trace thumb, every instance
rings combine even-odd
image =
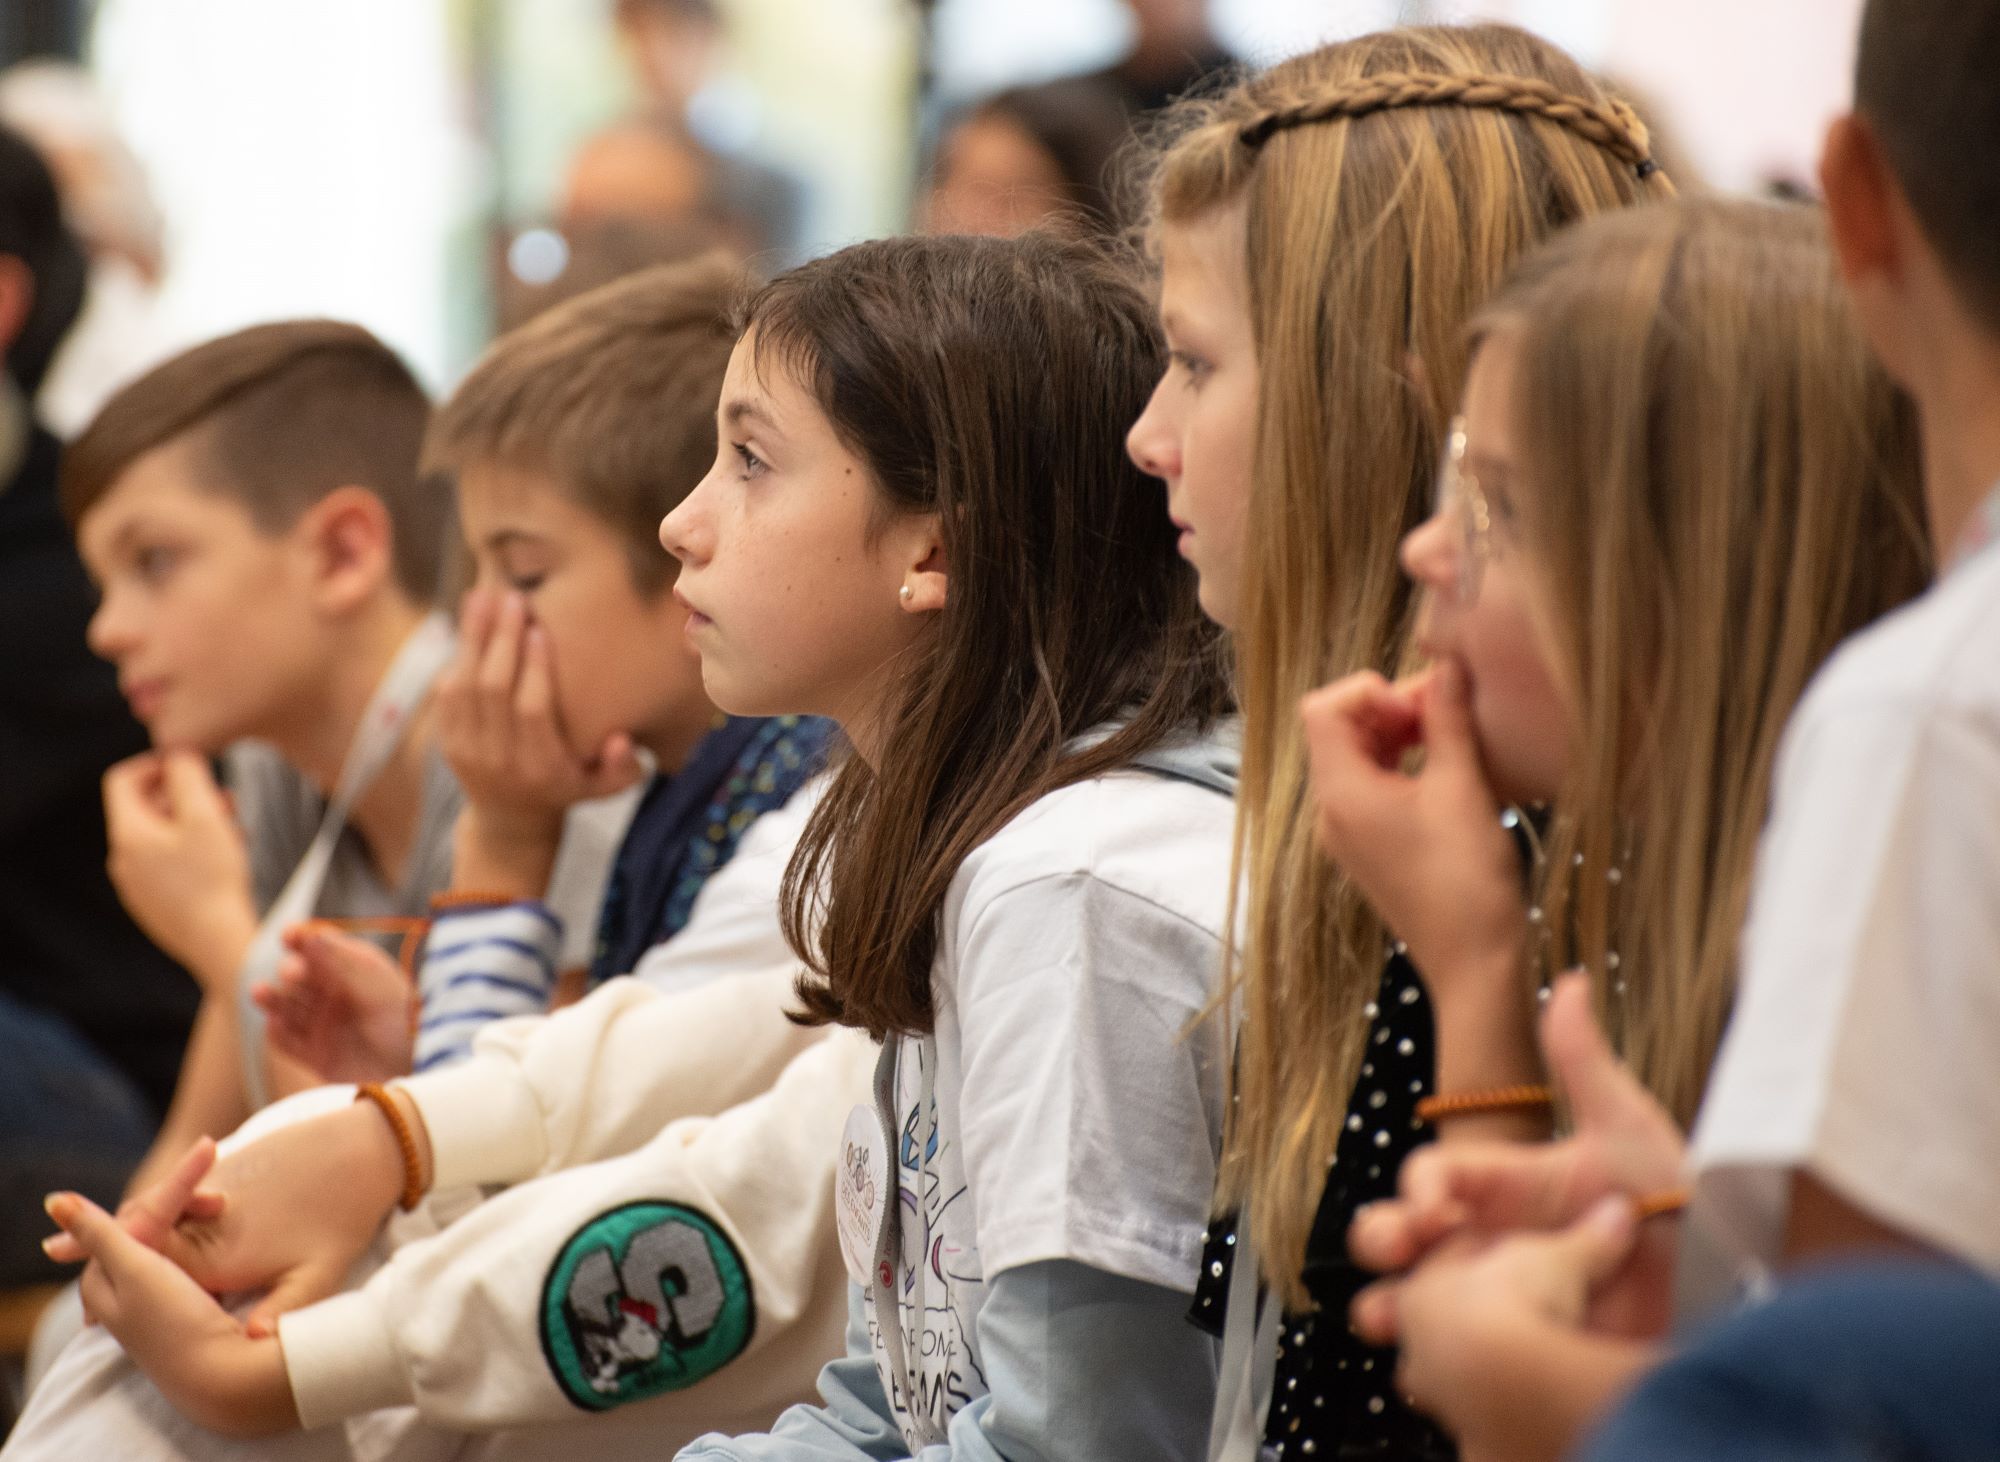
[[[197,753],[181,750],[167,754],[164,769],[168,799],[177,820],[201,819],[229,821],[230,817],[220,789],[205,759]]]
[[[1598,1022],[1592,1006],[1589,975],[1574,970],[1558,978],[1542,1018],[1541,1035],[1546,1062],[1569,1105],[1577,1132],[1601,1133],[1618,1127],[1636,1112],[1650,1110],[1651,1097],[1618,1058]]]
[[[245,1330],[251,1338],[265,1338],[276,1334],[278,1318],[287,1312],[305,1307],[331,1295],[339,1289],[338,1276],[326,1276],[317,1265],[303,1264],[283,1274],[244,1319]]]

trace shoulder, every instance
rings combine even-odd
[[[1153,907],[1219,935],[1223,925],[1234,811],[1234,800],[1214,790],[1140,770],[1123,770],[1062,787],[1037,800],[966,857],[954,881],[948,910],[969,918],[997,904],[1030,905],[1111,893]]]
[[[2000,640],[2000,551],[1989,551],[1915,600],[1844,642],[1813,680],[1786,730],[1779,771],[1779,791],[1806,775],[1818,779],[1848,765],[1877,785],[1895,786],[1932,751],[1950,752],[1970,731],[1975,741],[1991,741],[2000,725],[2000,658],[1992,650]]]
[[[1916,715],[1967,710],[1991,714],[2000,710],[2000,658],[1991,654],[1996,635],[2000,635],[2000,551],[1987,552],[1913,600],[1845,641],[1828,661],[1807,691],[1795,720],[1803,726],[1856,714],[1898,713]]]

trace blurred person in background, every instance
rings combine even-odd
[[[737,258],[768,257],[775,243],[756,216],[734,207],[726,191],[727,165],[682,126],[668,119],[641,116],[619,121],[586,139],[574,155],[560,188],[551,222],[517,232],[509,241],[497,293],[499,329],[508,330],[554,305],[649,266],[687,260],[719,248]]]
[[[1116,233],[1126,222],[1113,165],[1132,131],[1128,115],[1117,96],[1095,80],[1073,79],[1003,91],[970,106],[947,123],[934,154],[927,190],[919,202],[917,223],[922,232],[1014,236],[1040,224],[1063,219],[1083,230]]]
[[[1086,78],[1110,89],[1134,116],[1158,110],[1229,68],[1235,61],[1210,28],[1206,0],[1123,0],[1135,24],[1133,43],[1123,60]]]
[[[83,249],[65,226],[51,172],[24,138],[0,127],[0,476],[0,796],[0,1287],[64,1277],[42,1254],[41,1195],[53,1186],[78,1183],[114,1202],[150,1140],[171,1092],[200,995],[193,981],[142,935],[120,906],[106,874],[106,836],[99,786],[106,769],[146,748],[146,734],[126,709],[113,668],[88,650],[84,631],[97,602],[56,501],[60,447],[31,405],[82,306],[89,266]]]
[[[738,232],[726,241],[744,256],[774,250],[780,263],[792,263],[803,242],[806,196],[802,181],[760,153],[754,105],[723,78],[729,45],[726,16],[714,0],[615,0],[614,22],[641,96],[638,119],[682,136],[707,155],[711,197]]]
[[[65,440],[79,432],[114,391],[165,356],[170,345],[158,323],[156,301],[165,266],[165,226],[140,160],[121,136],[108,106],[87,72],[66,62],[38,59],[0,73],[0,122],[15,129],[40,152],[52,172],[68,223],[88,254],[89,274],[82,315],[54,362],[36,400],[42,419]]]

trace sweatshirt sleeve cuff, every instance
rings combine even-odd
[[[464,1062],[396,1083],[411,1097],[421,1116],[431,1145],[434,1193],[468,1185],[511,1185],[538,1174],[547,1154],[544,1113],[516,1063],[493,1055],[476,1053]]]
[[[385,1317],[366,1288],[340,1295],[279,1317],[278,1328],[284,1360],[301,1426],[308,1430],[381,1408],[413,1403],[414,1396]]]

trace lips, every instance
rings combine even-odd
[[[673,592],[673,597],[688,614],[687,628],[690,633],[709,626],[714,622],[693,604],[677,587]]]
[[[157,711],[167,689],[167,682],[161,679],[129,681],[121,684],[121,690],[134,716],[141,721],[146,721]]]

